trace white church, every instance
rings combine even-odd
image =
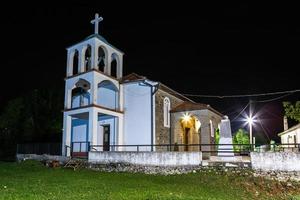
[[[176,148],[167,149],[162,145],[187,144],[215,144],[215,133],[221,122],[223,115],[209,105],[197,103],[159,82],[150,80],[134,73],[123,76],[123,52],[112,45],[98,33],[98,24],[104,19],[97,14],[91,22],[95,27],[95,33],[81,41],[67,48],[67,70],[65,81],[65,96],[63,124],[62,155],[87,157],[89,151],[137,151],[135,145],[145,145],[138,148],[139,151],[163,151],[167,150],[188,151],[202,151],[201,146],[187,146]],[[209,150],[214,147],[207,146],[205,150]]]

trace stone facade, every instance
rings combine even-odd
[[[155,131],[156,133],[155,144],[169,144],[170,142],[170,128],[164,126],[164,115],[163,111],[164,103],[164,98],[167,97],[170,99],[170,109],[172,109],[177,106],[184,101],[180,99],[162,90],[163,89],[158,89],[158,90],[155,94]],[[162,147],[160,148],[156,148],[156,150],[166,150],[168,149]],[[172,123],[169,125],[172,126]]]

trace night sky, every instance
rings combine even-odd
[[[64,88],[64,82],[66,66],[66,47],[80,41],[93,33],[93,26],[90,22],[96,11],[105,19],[100,25],[100,34],[106,38],[110,43],[125,52],[124,61],[124,75],[133,72],[164,83],[178,92],[192,94],[224,95],[260,93],[299,89],[300,41],[300,13],[297,5],[251,4],[193,4],[185,2],[162,5],[156,2],[147,3],[143,2],[134,4],[113,2],[109,4],[97,0],[98,3],[46,4],[28,4],[2,5],[1,20],[2,53],[1,58],[1,76],[2,94],[0,98],[0,108],[4,107],[7,101],[34,89],[43,88]],[[282,117],[283,111],[281,102],[285,100],[294,101],[300,98],[300,94],[296,93],[280,100],[267,103],[255,103],[255,111],[260,113],[266,133],[271,137],[277,132],[282,130]],[[248,102],[250,98],[233,98],[227,99],[205,98],[192,98],[196,101],[209,104],[233,119]],[[272,99],[281,95],[256,98],[251,99],[258,100]],[[233,130],[240,126],[240,122],[232,122]],[[263,132],[262,128],[258,125],[254,131]]]

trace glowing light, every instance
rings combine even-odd
[[[254,119],[251,117],[247,117],[247,123],[251,125],[254,123]]]
[[[189,113],[185,113],[185,115],[184,113],[182,118],[184,122],[189,122],[191,119],[191,117]]]

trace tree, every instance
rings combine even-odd
[[[17,140],[18,138],[17,136],[20,129],[20,124],[22,112],[24,105],[22,98],[17,98],[15,99],[10,101],[5,108],[3,112],[0,116],[0,159],[5,160],[11,160],[15,154]]]
[[[1,114],[0,112],[0,159],[9,156],[13,158],[15,155],[16,143],[33,142],[61,142],[62,119],[63,97],[62,91],[48,89],[46,90],[35,90],[23,96],[9,101]]]
[[[285,110],[285,116],[286,116],[291,119],[296,120],[298,122],[300,122],[300,101],[297,101],[294,106],[291,102],[283,102],[284,112]]]
[[[215,144],[219,144],[220,136],[220,131],[218,127],[215,132]]]
[[[233,140],[233,144],[248,144],[250,143],[249,134],[246,130],[242,129],[239,129],[234,135]],[[234,145],[234,149],[235,151],[239,151],[244,149],[247,147],[244,145],[240,145],[242,146],[236,145]]]

